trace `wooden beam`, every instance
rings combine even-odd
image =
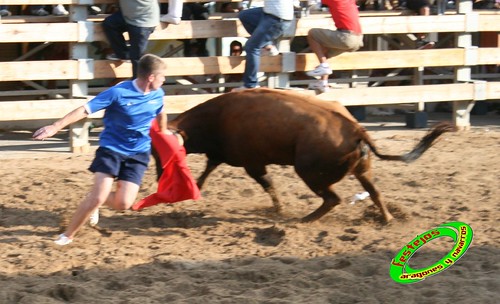
[[[500,100],[500,81],[496,81],[498,82],[487,82],[486,85],[486,99],[489,100]]]
[[[479,48],[477,49],[478,53],[477,64],[480,65],[486,65],[491,64],[500,65],[500,48],[496,48],[492,47],[494,48]]]
[[[442,66],[459,66],[464,64],[464,49],[432,49],[430,50],[405,50],[383,51],[371,51],[344,53],[328,60],[334,70],[374,69],[385,68],[425,67]],[[318,64],[318,60],[315,55],[311,53],[297,55],[296,66],[296,71],[305,71],[312,70]]]
[[[35,80],[60,80],[78,79],[78,62],[75,60],[44,60],[42,61],[33,61],[11,62],[0,62],[0,81],[12,81]]]
[[[428,67],[462,66],[466,64],[466,49],[431,49],[425,50],[369,51],[348,53],[344,53],[336,57],[328,59],[334,70],[355,70],[389,68]],[[46,80],[55,79],[78,79],[78,62],[74,60],[56,60],[48,61],[0,62],[0,81]],[[180,76],[226,74],[238,74],[244,72],[245,56],[236,57],[228,56],[212,56],[210,57],[178,57],[162,58],[167,66],[167,72],[165,76]],[[112,78],[127,78],[131,76],[131,62],[100,60],[94,60],[93,79]],[[497,64],[500,60],[500,48],[478,48],[477,64]],[[296,55],[296,71],[311,71],[319,62],[313,53],[301,53]],[[279,73],[282,69],[282,56],[266,56],[261,59],[260,72]]]
[[[329,92],[317,95],[321,99],[329,101],[338,101],[347,106],[365,106],[427,102],[458,101],[470,101],[475,99],[475,85],[471,83],[455,83],[451,84],[383,87],[365,88],[334,89]],[[60,99],[56,100],[14,101],[0,102],[0,121],[12,121],[42,119],[58,119],[79,106],[85,104],[86,100],[82,99]],[[164,98],[166,112],[170,114],[178,114],[221,94],[194,94],[192,95],[169,95]],[[500,99],[500,82],[487,82],[486,86],[485,99],[490,100]],[[296,92],[311,95],[315,93],[310,89]],[[92,118],[102,117],[103,112],[93,114]]]
[[[195,106],[222,94],[193,94],[191,95],[173,95],[165,96],[164,100],[165,106],[165,111],[169,114],[176,114],[184,112]]]
[[[459,100],[474,100],[474,84],[458,84],[424,85],[385,87],[363,88],[336,89],[329,92],[318,95],[319,98],[326,100],[336,100],[347,106],[354,105],[371,105],[394,104],[428,102],[454,101]]]
[[[86,99],[57,99],[55,100],[43,100],[21,101],[4,101],[0,102],[0,121],[34,120],[35,119],[57,119],[62,117],[74,109],[86,103]]]
[[[364,34],[386,34],[428,32],[462,32],[466,31],[465,15],[436,15],[431,16],[404,16],[372,17],[360,18]],[[200,38],[245,37],[249,36],[239,20],[235,19],[225,20],[205,20],[183,21],[178,25],[169,25],[162,22],[151,35],[149,40],[168,40]],[[4,23],[0,28],[0,42],[26,42],[63,41],[74,42],[87,39],[85,37],[78,37],[78,25],[74,23],[58,23],[14,24]],[[298,20],[295,36],[306,36],[310,28],[334,28],[332,19],[327,15],[313,15]],[[478,27],[483,31],[491,31],[500,30],[499,15],[480,15]],[[92,22],[90,29],[93,33],[93,41],[106,41],[100,22]]]
[[[0,43],[12,43],[35,42],[78,42],[78,23],[27,23],[25,24],[0,24]]]
[[[478,31],[482,32],[485,31],[500,31],[500,11],[498,10],[493,12],[497,13],[495,14],[487,14],[481,13],[479,16],[479,20]]]
[[[244,61],[245,57],[241,56],[236,57],[226,56],[213,56],[211,57],[180,57],[162,58],[167,66],[167,72],[165,76],[181,76],[223,74],[235,74],[244,72]],[[125,78],[131,76],[131,62],[121,62],[105,60],[97,60],[94,65],[95,69],[94,78]],[[275,57],[263,57],[261,60],[261,66],[260,71],[265,72],[281,72],[281,56]]]
[[[161,23],[156,28],[149,38],[151,40],[170,40],[185,39],[208,38],[239,37],[248,37],[248,34],[239,20],[232,19],[234,20],[203,20],[181,21],[179,25],[173,25],[165,23]],[[105,41],[106,39],[100,23],[96,23],[94,26],[94,40],[99,41]]]
[[[475,83],[454,83],[452,84],[422,85],[408,86],[379,87],[339,89],[332,90],[327,93],[319,94],[318,97],[325,100],[336,100],[347,106],[353,105],[362,106],[409,103],[428,102],[457,101],[470,101],[475,100]],[[500,82],[486,82],[485,100],[495,100],[500,98]]]

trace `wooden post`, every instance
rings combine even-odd
[[[478,25],[478,21],[477,14],[472,11],[472,1],[468,0],[459,0],[456,13],[465,15],[466,17],[465,31],[456,34],[455,44],[457,47],[465,49],[465,65],[460,67],[455,67],[455,82],[471,82],[471,69],[470,65],[474,65],[473,61],[477,58],[470,58],[473,53],[472,40],[472,31],[477,31]],[[453,101],[453,120],[458,129],[467,130],[470,128],[470,113],[474,104],[474,100],[469,101]]]
[[[415,104],[415,112],[407,113],[406,116],[406,126],[410,128],[423,128],[427,127],[428,120],[428,116],[425,110],[425,101],[420,101]],[[418,67],[414,68],[413,85],[423,85],[423,81],[424,67]]]
[[[86,21],[88,16],[87,5],[85,0],[81,0],[79,4],[70,5],[70,22],[77,22],[79,31],[78,42],[70,43],[70,55],[71,59],[78,60],[78,71],[77,80],[70,80],[70,98],[86,97],[88,94],[88,79],[93,79],[93,61],[89,59],[88,48],[87,41],[93,41],[93,27]],[[90,144],[88,143],[90,121],[84,120],[69,126],[70,136],[71,151],[75,153],[85,153],[89,151]]]
[[[90,151],[89,134],[89,129],[91,125],[91,120],[84,119],[71,125],[69,131],[71,150],[74,153],[87,153]]]
[[[272,74],[268,75],[268,87],[273,88],[288,88],[290,85],[290,73],[294,72],[296,68],[296,57],[294,52],[291,52],[291,41],[295,35],[296,30],[297,26],[297,18],[294,18],[290,27],[283,35],[283,37],[279,42],[278,48],[281,54],[282,58],[282,69],[280,73]]]

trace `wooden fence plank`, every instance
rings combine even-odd
[[[367,106],[374,105],[400,104],[422,102],[463,101],[474,100],[474,93],[475,87],[473,83],[455,83],[453,84],[381,87],[367,88],[337,89],[327,93],[319,94],[318,97],[327,101],[338,101],[347,106],[354,105],[363,105]],[[87,100],[81,99],[60,99],[54,100],[16,101],[0,102],[0,121],[9,121],[43,119],[58,119],[73,109],[84,104]],[[221,94],[198,94],[196,95],[177,95],[165,96],[164,100],[166,112],[170,114],[178,114]],[[500,82],[487,82],[486,87],[486,99],[500,99]],[[314,94],[314,91],[307,90],[301,91],[297,91],[306,94]],[[92,117],[97,118],[101,117],[103,113],[97,113]]]
[[[53,42],[74,42],[78,41],[78,25],[75,23],[29,23],[27,24],[0,24],[0,43],[8,42],[9,43],[36,42],[44,42],[48,41]]]
[[[480,65],[484,65],[493,64],[500,65],[500,48],[496,48],[492,47],[494,48],[478,48],[478,55],[477,64]]]
[[[449,66],[458,66],[464,64],[464,49],[432,49],[423,51],[417,50],[372,51],[357,52],[349,53],[344,53],[328,60],[334,70],[368,69],[391,68],[420,67]],[[296,67],[296,71],[305,71],[312,70],[319,62],[314,54],[308,53],[306,54],[297,54]]]
[[[423,52],[418,50],[371,51],[344,53],[328,60],[335,70],[355,70],[389,68],[464,66],[466,57],[464,49],[431,49]],[[0,62],[0,81],[40,80],[61,79],[78,79],[78,62],[74,60],[57,60],[49,61]],[[167,65],[166,76],[179,76],[229,74],[236,74],[244,72],[245,57],[219,56],[209,57],[180,57],[162,58]],[[104,60],[95,60],[93,79],[112,78],[126,78],[131,76],[131,63],[127,62]],[[477,64],[498,64],[500,60],[500,48],[478,48]],[[318,63],[316,56],[310,53],[301,53],[296,55],[296,71],[305,71],[312,70]],[[280,73],[282,69],[282,56],[272,57],[266,56],[261,59],[260,72]]]
[[[427,85],[409,86],[383,87],[365,88],[359,88],[332,90],[330,92],[318,95],[320,98],[326,100],[335,100],[340,102],[345,105],[369,105],[392,104],[427,102],[452,101],[463,100],[474,100],[474,84],[462,84],[458,83],[456,84]]]
[[[465,15],[438,15],[436,16],[402,16],[370,17],[360,18],[364,34],[386,34],[428,32],[465,32]],[[150,40],[166,40],[206,38],[239,37],[248,37],[249,35],[237,19],[229,20],[205,20],[183,21],[177,26],[161,23],[150,37]],[[62,23],[10,24],[6,23],[0,25],[0,42],[26,42],[61,41],[78,42],[78,25],[74,23]],[[295,36],[306,36],[310,28],[334,28],[331,18],[325,15],[302,18],[298,20]],[[479,28],[484,31],[491,31],[500,30],[499,15],[479,15]],[[105,41],[105,37],[99,22],[94,22],[91,26],[94,41]],[[84,40],[85,36],[79,39]]]
[[[12,81],[35,80],[53,80],[78,79],[78,62],[75,60],[57,60],[53,61],[49,60],[44,60],[42,61],[5,62],[0,62],[0,81]]]

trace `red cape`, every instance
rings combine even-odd
[[[156,193],[150,195],[134,204],[131,210],[137,210],[161,203],[172,203],[189,199],[196,200],[200,198],[200,192],[195,181],[192,177],[189,169],[186,163],[186,151],[184,147],[179,144],[176,135],[166,135],[160,131],[157,121],[154,120],[150,131],[150,135],[152,139],[152,145],[158,153],[162,163],[163,172],[158,183],[158,188]]]

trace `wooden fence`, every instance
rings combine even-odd
[[[340,101],[346,105],[360,105],[415,104],[415,110],[422,111],[426,102],[453,101],[453,118],[458,127],[465,128],[470,127],[469,112],[475,101],[500,99],[500,75],[483,73],[476,78],[474,72],[476,67],[500,64],[500,48],[473,45],[474,35],[485,32],[493,32],[497,34],[500,30],[500,11],[472,11],[472,1],[459,1],[457,11],[448,11],[443,15],[419,16],[407,15],[403,12],[377,12],[361,13],[362,28],[372,45],[358,52],[346,53],[329,60],[335,71],[345,71],[349,75],[339,80],[349,84],[346,88],[317,95],[322,99]],[[0,82],[20,81],[32,84],[36,81],[51,80],[68,80],[68,89],[56,92],[67,92],[71,99],[49,100],[28,100],[33,91],[0,91],[0,123],[13,127],[27,121],[57,118],[84,102],[97,91],[88,83],[100,79],[126,78],[131,76],[131,63],[94,59],[89,54],[89,43],[105,40],[100,24],[105,15],[88,16],[87,5],[116,3],[116,0],[0,0],[0,5],[53,4],[70,5],[70,17],[54,17],[11,16],[0,20],[0,44],[38,42],[42,43],[65,42],[71,44],[69,59],[55,60],[27,61],[22,55],[17,61],[0,62]],[[223,13],[216,17],[201,21],[182,21],[180,25],[161,24],[149,39],[170,41],[180,39],[203,38],[248,37],[238,18],[225,18]],[[281,56],[262,58],[260,70],[268,75],[266,85],[270,87],[290,87],[304,82],[291,80],[290,74],[313,69],[318,63],[314,53],[290,52],[290,38],[280,45]],[[227,56],[163,58],[168,67],[166,76],[173,77],[204,75],[225,75],[243,73],[245,57]],[[376,80],[386,81],[396,79],[389,75],[379,78],[362,78],[357,75],[376,69],[414,69],[413,75],[403,79],[411,78],[414,85],[374,87],[358,84]],[[291,37],[304,37],[311,28],[333,28],[333,23],[328,13],[308,15],[297,20]],[[166,96],[167,109],[171,113],[182,112],[221,93],[214,94],[178,95]],[[426,50],[412,49],[411,33],[439,33],[446,36],[450,46]],[[76,152],[86,145],[85,126],[81,123],[72,127],[73,138],[72,147]],[[443,68],[452,72],[440,77],[450,83],[437,81],[433,84],[424,83],[429,77],[424,75],[424,68]],[[401,41],[408,39],[406,46],[397,45],[394,49],[394,36]],[[379,47],[382,40],[393,44],[391,50]],[[315,92],[305,90],[309,95]]]

